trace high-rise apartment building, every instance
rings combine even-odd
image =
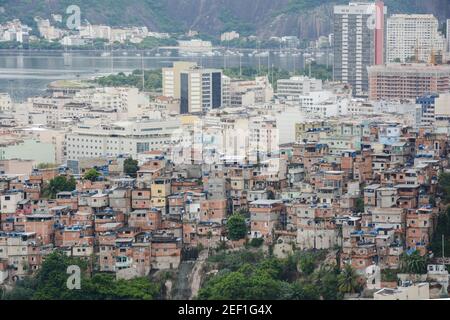
[[[195,113],[201,113],[212,109],[216,109],[222,107],[222,70],[218,69],[213,69],[191,68],[180,72],[180,114]]]
[[[387,12],[387,9],[382,1],[376,1],[375,3],[361,2],[352,2],[347,5],[339,5],[334,7],[334,76],[335,80],[350,84],[353,89],[353,94],[357,96],[367,95],[368,85],[367,67],[376,64],[383,64],[385,53],[384,46],[385,40],[384,33],[385,27],[384,18]]]
[[[447,28],[446,29],[447,47],[447,51],[450,52],[450,19],[447,19],[446,24]]]
[[[369,80],[369,97],[371,100],[408,99],[415,99],[419,96],[431,93],[443,93],[450,92],[450,66],[442,65],[418,64],[385,64],[387,65],[373,66],[368,68]]]
[[[439,23],[437,18],[429,14],[414,14],[410,15],[404,14],[397,14],[388,18],[387,23],[387,62],[425,62],[427,63],[432,61],[431,54],[436,54],[445,50],[445,40],[442,34],[439,33]]]
[[[173,63],[173,67],[169,68],[163,68],[162,71],[163,92],[163,96],[170,97],[176,99],[180,99],[180,75],[181,71],[196,67],[197,65],[196,63],[192,62],[177,61]]]

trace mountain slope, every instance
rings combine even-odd
[[[73,3],[81,7],[82,18],[94,24],[107,24],[116,26],[125,25],[145,25],[153,30],[173,32],[182,32],[192,29],[208,35],[215,36],[225,31],[236,30],[245,35],[252,34],[268,36],[296,35],[305,38],[312,38],[330,33],[332,25],[332,6],[337,3],[347,3],[347,0],[94,0],[0,0],[0,6],[4,9],[0,13],[0,22],[13,18],[19,18],[31,25],[33,16],[49,17],[51,13],[64,14],[66,8]],[[450,17],[450,0],[386,0],[389,12],[424,13],[433,13],[441,19]]]

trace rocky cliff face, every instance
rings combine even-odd
[[[79,5],[82,11],[82,17],[92,23],[104,23],[116,25],[146,25],[155,30],[170,31],[185,31],[191,29],[206,34],[216,36],[222,32],[233,29],[237,29],[243,33],[272,36],[295,35],[304,38],[313,38],[330,33],[332,29],[332,9],[334,4],[349,2],[345,0],[98,0],[94,1],[86,0],[0,0],[0,5],[5,10],[0,15],[0,21],[17,17],[29,22],[33,16],[49,17],[51,13],[58,13],[63,14],[68,5],[73,4]],[[441,19],[450,18],[450,0],[385,0],[389,12],[424,13],[433,13]]]

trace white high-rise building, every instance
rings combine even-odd
[[[437,18],[429,14],[415,14],[411,15],[403,14],[397,14],[388,18],[387,27],[387,62],[410,62],[418,60],[421,62],[430,62],[432,53],[436,54],[445,50],[445,40],[442,34],[439,33],[439,23]]]

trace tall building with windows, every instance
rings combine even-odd
[[[181,71],[196,67],[198,65],[194,62],[176,61],[171,68],[162,68],[163,96],[170,97],[176,99],[180,99],[180,75]]]
[[[447,19],[446,24],[446,28],[447,26],[446,30],[447,46],[447,52],[450,52],[450,19]]]
[[[429,94],[427,95],[421,96],[416,99],[416,104],[420,105],[422,110],[421,117],[420,126],[424,127],[428,126],[432,127],[434,125],[435,121],[435,115],[436,99],[440,96],[437,94]]]
[[[220,108],[222,105],[222,70],[218,69],[191,68],[180,72],[180,114],[208,112],[208,110]]]
[[[442,52],[446,49],[445,40],[442,34],[439,33],[439,23],[437,18],[429,14],[414,14],[410,15],[404,14],[396,14],[388,18],[387,23],[387,62],[423,62],[427,63],[431,61],[432,54],[436,54]]]
[[[362,96],[367,95],[368,87],[368,82],[367,67],[376,64],[383,64],[385,53],[384,46],[385,40],[384,33],[385,27],[384,18],[387,13],[387,9],[382,1],[374,2],[352,2],[347,5],[338,5],[334,7],[334,76],[335,80],[350,84],[353,89],[354,96]]]

